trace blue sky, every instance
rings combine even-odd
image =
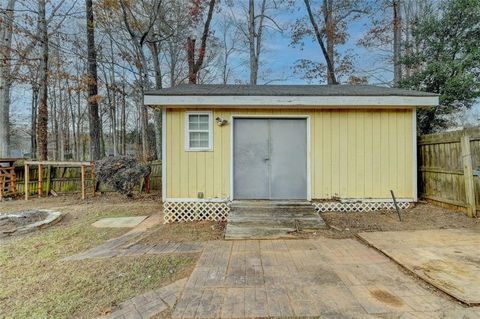
[[[291,38],[291,25],[299,18],[305,15],[305,9],[302,2],[297,4],[295,8],[283,9],[275,12],[275,20],[285,28],[283,32],[267,29],[264,38],[264,51],[261,58],[263,62],[260,68],[260,72],[267,70],[271,70],[265,80],[268,81],[279,79],[283,81],[275,81],[276,84],[304,84],[305,80],[298,75],[293,73],[293,67],[298,59],[307,59],[318,62],[324,62],[319,45],[314,39],[305,39],[303,47],[298,46],[294,47],[290,46]],[[378,84],[391,81],[393,77],[393,67],[385,64],[375,52],[356,45],[359,39],[363,37],[367,29],[366,25],[367,20],[364,18],[353,22],[348,27],[349,39],[344,45],[340,45],[336,48],[342,53],[348,50],[352,51],[358,56],[355,62],[356,70],[355,75],[360,76],[365,76],[370,74],[368,71],[375,69],[381,64],[386,70],[375,73],[375,77],[369,77],[370,84]],[[236,77],[241,79],[246,82],[249,77],[248,67],[246,66],[240,69],[236,69]],[[240,9],[236,8],[234,14],[239,16],[242,20],[243,13]],[[323,79],[319,79],[317,83],[323,83]],[[234,64],[239,64],[241,63],[238,59]],[[259,83],[266,82],[260,80]]]
[[[302,84],[307,83],[298,75],[293,73],[293,67],[298,59],[307,59],[319,62],[324,62],[318,43],[312,39],[305,39],[303,48],[290,46],[291,38],[291,25],[298,18],[305,14],[303,3],[299,1],[296,8],[283,9],[273,13],[276,21],[285,28],[283,32],[274,31],[270,30],[264,33],[264,49],[261,59],[260,74],[268,73],[266,77],[259,79],[259,85],[268,81],[273,84]],[[368,50],[356,45],[358,41],[366,31],[366,18],[352,22],[348,27],[349,38],[345,44],[337,47],[341,53],[351,49],[357,56],[355,62],[356,70],[355,75],[360,76],[369,75],[369,83],[383,85],[393,79],[393,66],[381,59],[379,55],[384,53],[380,48],[376,48]],[[28,121],[30,112],[30,87],[16,86],[12,93],[12,111],[13,119],[17,121]],[[236,66],[233,77],[246,83],[249,78],[249,72],[246,53],[234,56],[231,63]],[[470,113],[469,118],[478,118],[480,113],[480,105],[477,104]],[[225,12],[214,15],[214,30],[216,29],[222,18],[221,14],[227,14]],[[244,19],[244,13],[238,7],[239,2],[235,2],[237,6],[234,13],[240,19]],[[375,69],[375,76],[371,76],[368,72]],[[215,35],[219,36],[219,31],[215,30]],[[319,79],[319,83],[324,83],[323,79]]]

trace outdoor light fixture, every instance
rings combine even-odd
[[[217,117],[216,120],[217,125],[222,126],[227,124],[228,122],[227,120],[221,117]]]

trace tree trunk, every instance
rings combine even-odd
[[[110,132],[109,130],[110,143],[113,152],[113,156],[117,156],[116,145],[116,120],[115,103],[114,99],[115,95],[115,88],[113,84],[114,80],[110,81],[106,72],[105,68],[102,68],[102,72],[103,74],[107,100],[108,110],[108,117],[110,121]],[[104,137],[102,131],[102,139]],[[111,80],[113,75],[111,73]]]
[[[79,160],[78,147],[77,131],[76,118],[73,105],[71,88],[69,88],[68,91],[68,103],[70,114],[72,129],[72,138],[73,142],[72,153],[72,159]],[[69,87],[68,82],[68,78],[67,81],[67,87]]]
[[[122,89],[122,98],[121,113],[120,117],[121,127],[121,151],[122,155],[126,155],[126,96],[125,87],[125,83],[123,80]]]
[[[162,112],[158,110],[154,110],[155,139],[156,151],[156,157],[159,161],[162,157]],[[162,76],[160,63],[159,56],[159,51],[157,43],[151,43],[149,46],[151,51],[153,62],[154,69],[155,73],[155,89],[162,89]]]
[[[188,83],[191,84],[196,84],[197,82],[197,75],[198,71],[195,70],[195,44],[196,40],[188,36],[187,41],[187,52],[188,72]]]
[[[100,124],[99,128],[100,146],[100,158],[104,158],[106,155],[105,139],[104,138],[103,128]],[[103,123],[103,112],[100,116],[100,120],[99,118],[100,123]]]
[[[145,91],[149,89],[148,71],[147,62],[142,46],[138,46],[141,63],[139,70],[142,78],[142,83],[140,99],[139,103],[140,105],[140,122],[142,138],[142,149],[143,157],[142,155],[144,161],[148,161],[150,158],[149,142],[148,135],[148,113],[147,106],[143,102],[143,98]]]
[[[335,66],[334,54],[335,50],[334,51],[335,43],[335,32],[336,28],[334,19],[333,18],[333,0],[324,0],[323,5],[323,10],[325,23],[326,43],[327,54],[332,65]],[[334,84],[335,80],[333,76],[334,72],[327,72],[327,84]]]
[[[63,158],[66,159],[71,159],[70,133],[70,119],[67,105],[66,100],[67,96],[65,96],[65,100],[63,101],[61,106],[62,108],[63,119],[62,126],[62,132],[63,148],[62,153],[63,151]],[[68,87],[64,87],[64,90],[68,90]]]
[[[56,116],[53,116],[49,117],[50,122],[51,132],[50,136],[53,137],[53,160],[56,160],[55,161],[59,159],[58,154],[59,149],[58,128],[58,123],[57,119],[58,115],[57,110],[57,101],[56,90],[56,86],[54,83],[54,85],[50,87],[50,92],[49,96],[52,103],[50,103],[50,109],[49,114],[52,114]]]
[[[48,59],[49,55],[47,26],[45,14],[46,0],[39,0],[38,5],[39,12],[38,13],[38,22],[40,33],[41,45],[41,55],[39,75],[39,81],[40,85],[39,90],[39,103],[37,121],[37,142],[40,160],[48,160],[48,108],[47,104],[48,92]]]
[[[79,141],[84,141],[81,143],[77,143],[77,148],[78,146],[77,152],[79,160],[84,160],[86,159],[85,154],[85,138],[83,135],[83,122],[81,108],[81,92],[79,88],[77,90],[76,112],[77,124],[77,135],[79,139]]]
[[[0,157],[8,157],[9,153],[10,127],[9,119],[10,111],[10,91],[12,83],[10,68],[11,48],[13,27],[14,9],[16,0],[9,0],[5,9],[0,11],[0,48],[1,46],[0,55],[1,62],[0,65]]]
[[[256,31],[255,24],[255,7],[254,0],[249,0],[249,6],[248,37],[249,44],[250,62],[250,85],[257,85],[257,79],[258,63],[256,59],[255,35]]]
[[[36,138],[37,122],[37,118],[38,96],[38,88],[34,85],[36,84],[32,84],[32,91],[31,112],[31,129],[30,152],[30,156],[32,159],[36,158],[37,152],[37,142]]]
[[[261,45],[262,41],[262,37],[264,25],[264,21],[266,6],[266,0],[262,0],[262,2],[259,20],[257,32],[256,37],[255,68],[255,84],[257,83],[258,77],[258,71],[260,60],[260,55],[262,47]]]
[[[113,47],[113,42],[110,37],[110,56],[111,60],[110,67],[110,79],[112,95],[111,100],[111,104],[112,126],[113,136],[112,136],[114,156],[117,156],[119,152],[119,140],[117,114],[118,114],[117,109],[117,90],[118,90],[116,82],[115,73],[115,62],[114,64],[115,59]]]
[[[394,35],[393,46],[394,73],[394,86],[397,87],[402,79],[401,58],[401,34],[402,30],[401,21],[400,0],[393,0],[393,31]]]
[[[9,157],[10,128],[9,116],[10,112],[10,96],[11,80],[9,79],[10,75],[9,72],[3,72],[6,66],[1,68],[3,73],[0,76],[0,157]]]
[[[314,16],[312,12],[311,7],[309,0],[304,0],[304,1],[310,21],[313,27],[317,41],[319,44],[321,48],[322,53],[325,59],[327,66],[327,82],[329,78],[330,80],[329,84],[338,84],[336,79],[335,74],[334,66],[329,56],[326,48],[322,38],[322,35]]]
[[[213,14],[215,3],[216,0],[210,0],[209,4],[209,8],[202,35],[201,43],[199,51],[198,60],[195,59],[195,45],[196,39],[189,37],[187,39],[187,58],[189,74],[188,73],[189,84],[196,84],[198,79],[198,73],[202,67],[206,51],[206,45],[209,33],[209,29]]]
[[[98,95],[97,72],[97,65],[94,32],[95,28],[93,11],[92,0],[85,0],[86,8],[87,32],[88,67],[88,95],[89,117],[90,147],[90,160],[98,160],[101,158],[100,147],[100,123],[98,111]]]

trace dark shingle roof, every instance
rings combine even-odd
[[[175,96],[412,96],[416,97],[427,96],[439,96],[436,94],[425,92],[401,89],[384,87],[369,85],[219,85],[215,84],[195,85],[182,84],[177,86],[154,91],[146,92],[146,95]]]

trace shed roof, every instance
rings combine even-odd
[[[177,86],[154,91],[146,92],[146,95],[180,96],[438,96],[435,94],[426,92],[369,85],[240,85],[206,84],[196,85],[182,84]]]
[[[329,107],[361,107],[370,106],[377,107],[386,106],[397,107],[401,106],[408,107],[438,105],[438,95],[433,93],[368,85],[223,85],[215,84],[193,85],[183,84],[174,87],[146,92],[144,99],[146,105],[166,105],[172,107],[179,106],[203,107],[240,106],[248,107],[271,106],[279,106],[286,107],[290,106]]]

